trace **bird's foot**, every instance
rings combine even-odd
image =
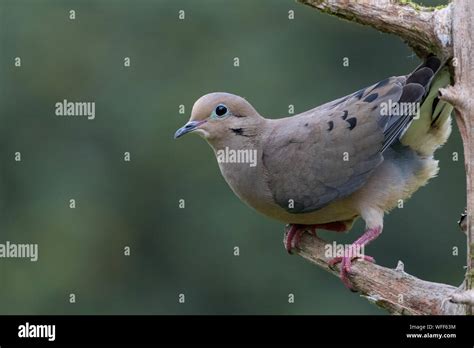
[[[344,222],[329,222],[331,223],[309,225],[295,224],[290,224],[286,226],[290,228],[289,229],[285,241],[285,247],[289,254],[292,254],[292,249],[297,248],[303,234],[306,232],[310,234],[315,237],[318,237],[316,230],[321,229],[339,232],[347,231],[348,225]]]
[[[335,257],[329,260],[328,263],[331,267],[341,262],[340,271],[340,277],[345,286],[351,290],[353,289],[352,285],[349,278],[351,271],[352,262],[357,259],[361,259],[370,262],[375,263],[375,259],[372,257],[364,254],[364,247],[370,242],[376,238],[381,232],[382,227],[374,227],[366,230],[362,236],[352,244],[351,244],[347,250],[345,250],[344,256]]]
[[[351,274],[351,266],[353,261],[357,259],[362,259],[369,262],[375,263],[375,259],[373,257],[366,255],[360,255],[354,256],[350,254],[342,257],[335,257],[329,260],[328,263],[331,267],[339,263],[341,263],[340,273],[340,277],[342,281],[346,287],[352,290],[352,285],[349,279],[349,275]]]
[[[316,229],[316,225],[307,225],[293,224],[288,225],[289,229],[286,235],[285,242],[285,247],[288,253],[292,255],[292,249],[297,248],[303,234],[306,232],[316,237],[317,237]]]

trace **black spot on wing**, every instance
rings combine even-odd
[[[346,119],[348,116],[348,111],[346,110],[343,111],[344,115],[343,113],[342,118],[344,120],[346,120]]]
[[[346,119],[346,122],[350,123],[349,124],[349,130],[351,130],[355,128],[357,123],[357,119],[355,117],[351,117],[351,118]]]
[[[353,96],[358,99],[360,100],[362,97],[366,89],[365,88],[358,91],[356,93],[355,92]]]
[[[378,96],[378,93],[373,93],[371,94],[366,97],[365,97],[363,101],[366,102],[371,102],[375,100]]]
[[[334,127],[334,123],[333,121],[329,121],[328,124],[328,129],[326,130],[331,131]]]

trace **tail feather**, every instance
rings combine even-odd
[[[401,139],[402,144],[409,146],[422,155],[427,156],[433,155],[434,151],[446,142],[451,132],[451,118],[452,106],[438,98],[438,92],[440,88],[444,88],[450,84],[450,75],[446,65],[439,69],[439,59],[431,55],[426,62],[419,67],[410,75],[408,79],[422,80],[425,81],[430,74],[425,69],[436,72],[431,82],[425,85],[427,88],[427,95],[424,99],[421,105],[419,118],[413,120],[411,124]]]
[[[409,84],[419,84],[425,87],[425,90],[429,89],[429,85],[436,71],[434,71],[428,67],[424,67],[420,69],[411,74],[407,79],[406,83]]]
[[[409,104],[411,106],[424,104],[431,88],[433,80],[438,72],[442,62],[436,56],[431,55],[419,66],[410,74],[408,75],[403,83],[403,88],[402,93],[398,101],[399,105]],[[414,113],[412,111],[407,114],[389,119],[387,127],[384,131],[385,139],[382,149],[383,151],[390,146],[395,143],[396,140],[402,140],[405,136],[406,132],[411,128],[414,118]]]
[[[422,64],[415,69],[413,73],[414,73],[421,69],[426,67],[430,69],[434,72],[437,72],[441,65],[441,62],[439,58],[438,59],[435,55],[431,55],[427,57],[427,58]]]

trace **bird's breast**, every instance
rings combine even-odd
[[[243,154],[245,152],[229,153],[220,153],[216,151],[216,156],[222,175],[235,194],[242,200],[251,206],[257,209],[261,209],[264,205],[268,204],[269,193],[264,180],[260,164],[260,158],[256,149],[254,153]]]
[[[355,214],[354,210],[344,204],[330,205],[318,211],[302,214],[294,214],[290,213],[275,203],[266,181],[263,166],[257,161],[257,166],[251,166],[247,163],[242,163],[218,160],[220,169],[224,178],[232,190],[242,201],[262,214],[273,219],[286,223],[315,224],[337,221],[350,220]]]

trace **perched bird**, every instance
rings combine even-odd
[[[286,247],[289,252],[296,246],[303,231],[315,232],[317,228],[340,232],[350,230],[355,220],[360,217],[367,223],[364,233],[352,245],[365,246],[379,236],[382,230],[384,214],[406,199],[438,173],[438,162],[433,157],[434,151],[446,141],[451,131],[451,106],[438,98],[438,89],[451,83],[448,70],[436,56],[430,56],[415,71],[405,76],[391,77],[344,97],[291,117],[276,119],[263,118],[245,98],[231,94],[218,92],[204,95],[195,102],[189,122],[175,132],[175,139],[192,132],[204,137],[218,156],[225,150],[243,154],[247,151],[256,153],[256,165],[233,161],[218,160],[220,170],[230,187],[239,198],[264,215],[290,225],[286,240]],[[356,255],[350,254],[330,260],[332,265],[341,262],[340,277],[350,289],[349,272]],[[374,261],[370,256],[364,256],[366,261]]]

